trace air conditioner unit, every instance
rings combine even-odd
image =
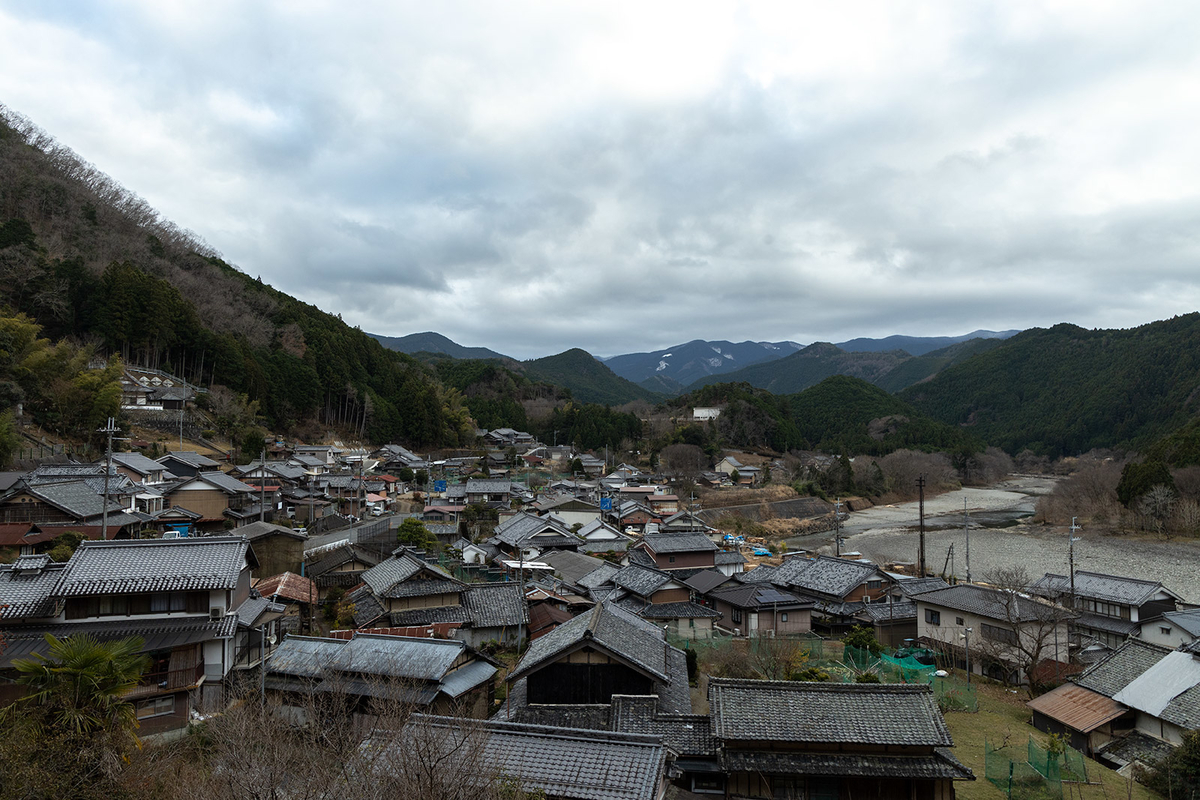
[[[225,609],[221,607],[212,607],[210,610],[210,620],[214,621],[223,619],[225,616]]]

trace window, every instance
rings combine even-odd
[[[677,560],[675,556],[669,556],[668,559],[669,563],[673,563]]]
[[[956,625],[960,626],[964,626],[965,625],[963,617],[956,617]]]
[[[175,710],[175,695],[160,697],[139,701],[136,708],[136,715],[138,720],[159,716],[173,714]]]
[[[689,621],[689,628],[695,628],[695,619],[693,618],[689,618],[688,623]]]
[[[1168,635],[1171,633],[1172,629],[1169,627],[1160,627],[1160,633],[1164,635]]]
[[[940,625],[940,612],[933,609],[925,609],[925,622],[932,625]]]
[[[784,623],[788,622],[788,613],[784,611],[781,615],[781,622],[785,622]]]
[[[731,621],[735,623],[740,623],[742,620],[742,613],[741,609],[737,608],[733,608],[731,612]]]
[[[982,623],[982,634],[985,639],[1002,643],[1014,645],[1018,643],[1018,637],[1017,632],[1011,629]]]
[[[876,590],[882,588],[882,580],[868,580],[867,583],[867,588],[870,590]]]

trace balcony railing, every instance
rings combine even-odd
[[[129,691],[125,697],[134,698],[191,688],[199,683],[204,674],[204,665],[202,662],[192,667],[144,674],[138,686]]]

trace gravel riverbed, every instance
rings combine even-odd
[[[1023,567],[1034,579],[1047,572],[1066,574],[1068,559],[1068,533],[1066,527],[1032,524],[1031,519],[1038,497],[1052,490],[1054,482],[1051,478],[1015,478],[985,489],[968,488],[940,495],[925,502],[927,564],[932,572],[941,574],[951,542],[954,546],[953,573],[966,577],[966,535],[963,529],[964,500],[970,516],[971,575],[975,580],[985,579],[988,572],[998,568]],[[1165,541],[1084,530],[1078,531],[1074,561],[1078,569],[1159,581],[1194,604],[1200,604],[1200,541]],[[843,530],[843,553],[856,551],[876,563],[917,561],[919,515],[917,502],[871,508],[850,514]],[[789,547],[833,552],[832,533],[789,540]]]

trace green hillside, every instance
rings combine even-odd
[[[454,445],[474,435],[466,410],[444,394],[436,378],[417,361],[389,350],[339,318],[301,302],[226,264],[208,245],[163,219],[140,199],[94,169],[23,118],[0,106],[0,225],[4,230],[0,308],[29,315],[47,339],[91,342],[95,354],[172,372],[199,386],[228,388],[230,395],[244,397],[242,418],[253,422],[256,412],[270,429],[281,432],[336,429],[376,441],[402,440],[418,445]],[[40,421],[53,412],[39,403],[28,409]]]
[[[967,426],[974,435],[1013,454],[1024,448],[1052,456],[1081,453],[1097,447],[1144,448],[1191,422],[1200,406],[1200,314],[1195,313],[1126,330],[1087,330],[1068,324],[1026,331],[990,350],[945,370],[931,380],[905,389],[898,396],[929,416],[951,424]]]
[[[533,381],[554,384],[566,388],[577,401],[607,405],[620,405],[634,400],[657,401],[659,396],[619,376],[584,350],[574,348],[559,354],[523,362],[515,367]]]
[[[831,453],[844,452],[851,454],[884,454],[900,448],[978,451],[983,445],[961,429],[930,419],[886,391],[863,380],[847,376],[835,376],[788,398],[791,414],[799,431],[817,449]]]
[[[987,352],[1001,345],[1006,340],[998,338],[977,338],[968,341],[954,344],[920,356],[915,356],[900,362],[892,369],[873,382],[878,386],[890,392],[897,392],[907,387],[929,379],[944,369],[962,362],[979,353]]]

